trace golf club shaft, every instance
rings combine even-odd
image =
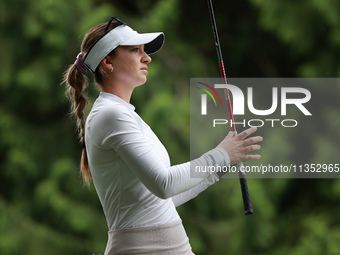
[[[215,18],[213,8],[212,1],[208,0],[208,5],[212,26],[217,53],[220,69],[221,75],[224,83],[227,84],[227,79],[221,50],[220,45]],[[243,162],[237,163],[237,168],[239,173],[239,177],[241,188],[244,207],[244,211],[245,215],[253,214],[252,204],[251,203],[248,188],[247,182],[245,174],[243,170],[244,166],[243,167]],[[229,116],[229,119],[231,123],[231,129],[233,132],[234,136],[236,136],[237,132],[234,119],[231,103],[230,97],[228,88],[224,90]]]

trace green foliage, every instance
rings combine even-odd
[[[339,75],[339,62],[338,58],[333,58],[334,54],[338,54],[340,49],[340,19],[339,17],[340,1],[323,1],[319,0],[307,1],[303,0],[297,1],[271,1],[270,3],[262,0],[250,0],[258,9],[260,14],[259,23],[265,29],[272,32],[281,41],[287,45],[295,57],[301,58],[301,64],[298,68],[298,75],[306,77],[333,77]]]
[[[85,188],[78,172],[80,149],[74,123],[68,116],[69,106],[60,83],[63,71],[74,61],[85,33],[94,25],[106,21],[114,14],[139,31],[165,31],[166,43],[160,52],[152,56],[147,83],[134,91],[132,101],[137,111],[157,134],[168,150],[173,164],[189,160],[189,85],[191,77],[218,77],[218,67],[208,12],[205,1],[156,0],[128,1],[85,0],[79,1],[35,0],[0,1],[1,63],[0,82],[0,254],[81,254],[104,253],[107,237],[107,225],[94,187]],[[314,254],[340,254],[339,208],[340,180],[260,179],[248,179],[255,215],[245,217],[242,213],[242,202],[238,180],[226,178],[178,209],[195,253],[213,255],[222,254],[291,254],[295,255]],[[237,77],[339,77],[340,29],[339,1],[310,0],[245,1],[214,1],[215,13],[228,76]],[[339,87],[334,88],[316,88],[319,106],[313,105],[313,112],[323,124],[321,129],[310,121],[301,123],[301,128],[293,130],[261,129],[257,132],[264,137],[261,163],[328,162],[338,157],[340,136],[339,125],[340,116],[338,103]],[[92,102],[99,92],[93,88],[89,90]]]

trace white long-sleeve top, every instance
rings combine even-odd
[[[149,226],[171,222],[180,219],[175,207],[191,199],[211,185],[218,181],[217,173],[206,173],[200,178],[193,178],[189,172],[196,166],[229,165],[230,161],[228,154],[223,148],[217,148],[212,150],[195,160],[182,164],[171,166],[169,156],[164,146],[150,128],[139,116],[135,111],[135,107],[113,94],[101,92],[94,104],[86,122],[85,139],[89,164],[93,181],[105,214],[109,230],[140,226]]]

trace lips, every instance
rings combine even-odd
[[[144,71],[146,75],[147,73],[148,75],[148,67],[145,67],[141,68],[141,71]]]

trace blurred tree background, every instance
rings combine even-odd
[[[100,204],[93,186],[89,189],[84,186],[78,172],[81,147],[78,143],[73,120],[69,117],[69,104],[64,95],[64,86],[60,85],[62,74],[69,64],[74,62],[84,35],[90,28],[101,22],[107,22],[112,15],[119,17],[139,32],[164,31],[166,35],[165,47],[152,57],[147,84],[135,90],[132,100],[138,112],[153,129],[168,149],[173,164],[189,161],[189,77],[218,77],[219,71],[206,1],[154,0],[87,0],[77,1],[47,0],[0,1],[1,60],[0,77],[0,254],[8,255],[27,254],[81,254],[104,253],[107,237],[107,226]],[[239,254],[291,254],[295,255],[314,254],[340,254],[340,180],[334,179],[248,179],[255,215],[245,217],[242,212],[242,202],[238,180],[224,179],[193,200],[178,209],[196,255]],[[213,0],[214,7],[227,74],[231,77],[340,77],[340,0],[247,0],[231,1]],[[306,123],[290,132],[280,134],[264,129],[257,132],[266,138],[262,145],[263,164],[270,157],[282,162],[295,162],[301,156],[305,163],[322,163],[338,157],[340,132],[339,88],[331,94],[324,88],[318,90],[322,109],[315,107],[322,115],[323,129],[319,130]],[[92,102],[99,92],[92,88],[89,92]]]

